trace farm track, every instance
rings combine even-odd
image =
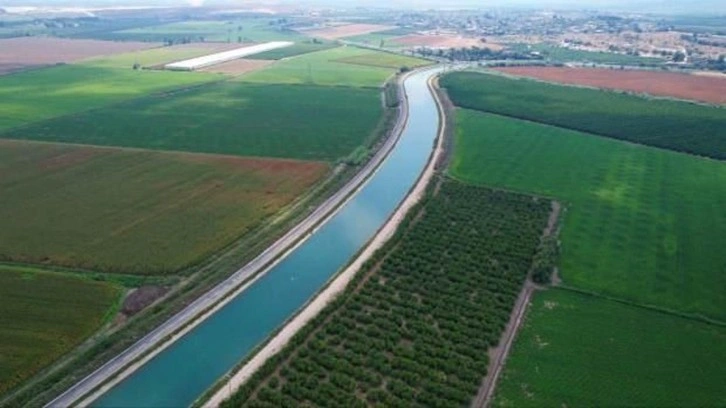
[[[120,382],[124,375],[129,375],[135,367],[128,369],[131,365],[138,366],[139,359],[149,359],[173,341],[183,335],[183,331],[188,331],[208,317],[227,300],[231,300],[240,287],[261,276],[285,254],[312,234],[315,229],[333,215],[349,197],[360,189],[393,149],[400,137],[407,119],[408,104],[404,96],[397,123],[387,140],[369,163],[340,190],[327,200],[305,219],[253,260],[144,337],[46,405],[46,407],[64,407],[72,405],[110,381]],[[402,81],[397,84],[403,96]],[[85,399],[84,403],[92,402]]]
[[[503,368],[519,329],[524,321],[526,312],[534,292],[542,288],[538,286],[531,280],[529,275],[517,299],[509,321],[505,330],[502,334],[499,346],[491,349],[489,353],[490,361],[487,373],[478,392],[471,405],[472,408],[482,408],[490,405],[499,377]],[[548,221],[547,227],[543,233],[543,237],[551,236],[555,232],[562,209],[561,204],[553,200],[552,205],[552,212]]]

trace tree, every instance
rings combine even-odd
[[[680,51],[679,51],[675,53],[673,57],[673,61],[678,63],[683,62],[686,60],[686,55],[684,52]]]

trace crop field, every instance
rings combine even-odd
[[[269,24],[275,19],[267,18],[257,18],[253,17],[224,21],[186,21],[118,31],[110,34],[112,38],[121,40],[152,41],[162,42],[166,40],[179,40],[186,39],[196,42],[210,41],[215,42],[266,42],[280,40],[293,40],[306,38],[294,31],[281,29],[274,25]]]
[[[726,78],[655,71],[577,68],[555,67],[504,67],[495,70],[508,74],[567,84],[588,86],[661,96],[695,100],[715,104],[726,104]]]
[[[117,69],[78,65],[70,65],[25,72],[7,76],[0,76],[0,130],[66,114],[74,113],[156,92],[195,85],[223,78],[215,74],[195,73],[191,75],[179,72],[153,71],[136,71],[129,69]]]
[[[0,265],[0,395],[16,386],[76,346],[100,327],[112,313],[121,295],[121,289],[113,285],[33,270],[10,267]]]
[[[396,49],[404,46],[393,41],[397,38],[401,37],[401,35],[394,35],[386,34],[386,32],[380,32],[378,33],[374,33],[356,36],[346,37],[345,40],[348,41],[365,44],[366,45],[375,47],[379,47],[383,44],[383,48],[392,48]]]
[[[726,109],[684,102],[658,99],[649,99],[637,96],[605,91],[556,85],[528,79],[513,79],[498,75],[464,72],[446,76],[441,83],[448,90],[454,103],[459,106],[558,126],[642,144],[719,159],[726,159]]]
[[[726,163],[617,141],[559,128],[474,111],[460,110],[457,116],[457,133],[451,173],[457,178],[474,183],[555,197],[568,205],[560,237],[562,241],[561,274],[566,284],[638,302],[726,320],[726,300],[722,290],[726,285],[726,257],[721,244],[726,231],[726,213],[717,203],[726,202]]]
[[[284,58],[288,58],[300,55],[329,49],[337,47],[338,45],[332,42],[320,42],[322,41],[315,42],[311,39],[306,40],[297,40],[294,45],[248,56],[247,59],[272,60],[279,60]]]
[[[342,295],[296,335],[285,349],[266,363],[224,406],[338,406],[342,407],[385,406],[464,406],[470,403],[487,371],[489,346],[497,344],[525,278],[549,215],[551,203],[547,200],[471,186],[450,180],[444,181],[436,196],[427,198],[423,207],[409,215],[385,253],[379,252],[360,272]]]
[[[337,59],[336,62],[341,62],[351,64],[378,67],[400,70],[403,66],[411,69],[432,64],[430,63],[432,62],[416,58],[390,53],[370,53]]]
[[[605,52],[600,52],[579,50],[556,46],[544,43],[537,44],[514,44],[512,47],[516,50],[524,52],[529,51],[539,52],[546,60],[553,62],[587,62],[599,64],[620,65],[659,65],[664,63],[663,59]]]
[[[726,328],[564,290],[553,289],[536,294],[500,379],[493,406],[500,407],[610,406],[695,407],[718,406],[726,403],[726,390],[723,386],[724,371],[723,364],[726,359]]]
[[[242,59],[237,59],[225,62],[224,62],[196,70],[198,71],[216,73],[232,76],[237,76],[260,70],[272,64],[274,61],[264,60]]]
[[[23,37],[8,39],[0,39],[0,75],[22,69],[61,63],[68,63],[95,56],[108,55],[141,50],[156,47],[160,44],[131,42],[115,42],[91,40],[77,40],[43,37]]]
[[[365,87],[379,87],[392,75],[399,70],[389,67],[375,66],[378,64],[391,65],[391,57],[386,53],[351,47],[339,47],[332,49],[306,54],[292,59],[280,61],[267,69],[244,76],[241,80],[251,82],[293,84],[304,84]],[[345,63],[345,59],[355,58],[365,61],[367,65]],[[424,60],[403,58],[400,62],[410,65],[414,63],[424,63]]]
[[[324,163],[154,152],[8,141],[0,141],[0,233],[0,260],[38,264],[49,264],[100,271],[147,275],[172,273],[196,263],[227,245],[299,196],[330,170]]]
[[[131,52],[110,56],[87,59],[82,64],[96,67],[117,68],[130,69],[137,63],[144,67],[153,67],[177,61],[194,58],[202,56],[232,49],[239,48],[240,44],[214,43],[189,43],[162,47],[135,52]]]
[[[20,129],[0,134],[4,138],[88,144],[252,156],[277,157],[334,161],[349,154],[372,137],[383,111],[378,90],[358,88],[250,84],[228,82],[178,93],[171,97],[162,95],[139,99],[128,103],[37,123]]]

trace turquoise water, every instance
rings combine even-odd
[[[414,74],[406,80],[405,85],[409,100],[409,122],[399,142],[379,170],[356,196],[305,242],[265,275],[212,316],[150,361],[94,403],[97,407],[175,407],[188,406],[247,355],[298,310],[338,271],[355,255],[383,224],[404,198],[422,171],[432,150],[438,129],[438,114],[435,102],[427,87],[427,81],[433,71]]]

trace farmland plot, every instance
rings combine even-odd
[[[721,247],[726,231],[726,213],[718,203],[726,203],[726,163],[617,141],[567,130],[474,111],[460,110],[457,116],[456,148],[451,173],[459,179],[491,186],[555,197],[567,203],[568,211],[563,221],[561,271],[566,284],[642,303],[726,320],[726,299],[722,293],[726,283],[726,255]]]
[[[497,407],[614,406],[702,407],[722,405],[726,400],[726,391],[723,386],[724,371],[723,364],[726,359],[726,329],[722,326],[712,325],[591,296],[556,289],[536,294],[503,372],[493,405]]]
[[[589,86],[608,89],[617,89],[632,92],[685,99],[689,99],[716,104],[726,104],[726,77],[704,76],[655,71],[576,68],[554,67],[504,67],[496,70],[509,74],[568,84]]]
[[[121,294],[121,288],[107,283],[97,282],[24,268],[13,268],[0,265],[0,395],[19,384],[76,346],[100,327],[113,312]]]
[[[349,154],[373,137],[382,113],[379,90],[370,89],[334,87],[271,85],[229,82],[177,93],[172,97],[162,95],[140,99],[127,103],[43,122],[1,134],[0,137],[111,146],[134,147],[167,150],[334,161]],[[241,77],[248,78],[256,73]]]
[[[118,69],[78,65],[69,65],[26,72],[0,77],[0,131],[9,128],[49,118],[78,112],[156,92],[191,86],[220,79],[219,75],[203,73],[189,75],[185,73],[158,71],[136,71],[129,69]]]
[[[0,231],[0,260],[38,264],[42,263],[109,272],[141,274],[167,274],[195,264],[226,246],[297,198],[328,171],[328,166],[322,163],[154,152],[7,141],[0,141]]]
[[[64,63],[68,63],[95,56],[110,55],[134,51],[138,51],[156,47],[160,45],[155,43],[125,42],[118,42],[91,40],[77,40],[46,37],[22,37],[9,39],[0,39],[0,74],[28,68]]]
[[[525,79],[512,79],[500,76],[466,72],[453,74],[444,78],[442,85],[447,88],[454,102],[459,106],[563,127],[656,147],[720,159],[726,159],[726,109],[683,102],[664,100],[652,100],[632,95],[556,85]]]
[[[338,48],[307,54],[288,60],[284,60],[264,70],[246,76],[241,79],[248,82],[295,84],[307,84],[364,87],[379,87],[402,67],[416,62],[423,63],[424,61],[416,59],[405,59],[400,66],[391,67],[391,54],[351,47],[340,47]],[[345,59],[355,58],[364,60],[366,65],[346,63]]]

